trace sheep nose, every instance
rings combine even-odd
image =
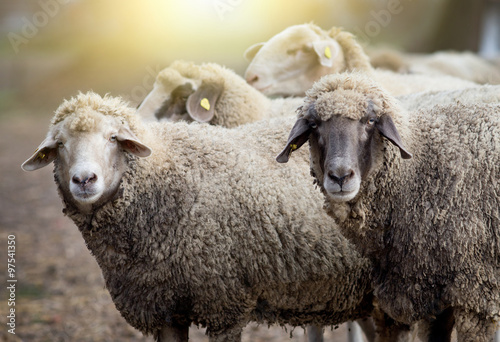
[[[336,172],[330,171],[328,172],[328,176],[333,182],[337,183],[341,187],[346,182],[354,176],[354,172],[352,169],[345,172]]]
[[[250,73],[246,75],[246,80],[248,84],[253,85],[253,84],[258,82],[259,80],[259,76],[255,74],[251,73]]]
[[[96,182],[98,177],[97,176],[95,173],[91,173],[88,175],[83,175],[77,176],[79,175],[74,175],[72,178],[72,182],[83,187],[89,184],[95,183]]]

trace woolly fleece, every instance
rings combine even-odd
[[[73,205],[69,195],[59,190],[65,205],[64,213],[74,221],[101,269],[108,289],[118,310],[130,324],[144,333],[154,333],[167,323],[186,325],[192,323],[208,327],[207,333],[212,336],[243,327],[250,321],[298,325],[311,324],[330,325],[368,316],[372,308],[369,288],[371,267],[367,259],[361,257],[343,236],[322,208],[320,194],[302,180],[308,177],[308,157],[306,152],[298,154],[296,161],[285,167],[276,164],[273,159],[293,122],[288,119],[276,119],[231,129],[201,124],[171,123],[143,123],[126,104],[117,99],[88,93],[64,102],[56,112],[53,123],[87,116],[85,129],[99,129],[91,125],[92,117],[102,115],[120,116],[142,142],[153,148],[153,156],[146,158],[128,157],[128,171],[123,175],[118,198],[94,209],[90,215],[81,214]],[[54,173],[58,183],[58,164],[56,158]]]
[[[385,70],[375,69],[371,66],[369,57],[361,46],[356,40],[354,35],[339,28],[333,27],[328,32],[313,24],[302,24],[288,27],[265,43],[249,65],[246,72],[261,76],[269,74],[266,70],[273,69],[273,75],[280,75],[273,81],[281,83],[282,88],[286,89],[286,85],[292,84],[296,75],[288,70],[276,71],[283,67],[274,55],[278,55],[284,59],[297,58],[284,64],[289,70],[294,70],[293,65],[303,67],[303,63],[311,63],[312,59],[304,60],[289,54],[288,49],[300,42],[304,47],[319,39],[333,39],[340,45],[343,55],[343,59],[340,64],[336,60],[331,67],[321,66],[317,60],[314,65],[310,65],[309,69],[318,68],[318,71],[309,75],[309,79],[303,82],[300,91],[294,88],[294,92],[285,95],[302,96],[313,82],[317,81],[321,76],[346,72],[364,72],[381,84],[391,95],[398,96],[423,91],[458,89],[477,86],[477,83],[446,75],[402,74]],[[284,89],[274,89],[281,95]],[[276,95],[265,89],[267,95]],[[266,82],[272,84],[273,79]],[[302,38],[307,36],[309,40]]]
[[[437,105],[447,105],[461,103],[465,104],[484,103],[493,103],[500,102],[500,85],[484,85],[475,87],[457,90],[423,92],[396,97],[402,107],[409,111],[420,110],[426,108],[431,108]]]
[[[309,92],[305,103],[329,103],[320,110],[331,110],[340,115],[352,110],[360,110],[360,97],[365,96],[365,102],[378,98],[377,115],[391,115],[406,148],[415,155],[411,160],[402,160],[397,149],[385,140],[381,150],[374,153],[375,168],[361,185],[359,196],[347,203],[325,202],[326,209],[343,231],[358,247],[362,254],[369,256],[375,265],[374,293],[382,309],[397,320],[408,324],[433,317],[449,306],[453,307],[459,341],[490,341],[500,315],[500,104],[452,104],[406,113],[384,91],[373,87],[373,83],[363,74],[325,76]],[[311,168],[321,186],[322,180],[317,151],[311,146]],[[332,112],[318,113],[326,120]],[[349,113],[348,117],[355,118],[357,114]],[[347,96],[335,95],[337,91]]]
[[[204,63],[200,65],[190,62],[180,60],[174,62],[167,68],[161,71],[157,77],[155,87],[163,90],[165,98],[169,98],[170,94],[176,87],[188,83],[195,84],[196,88],[203,83],[220,86],[222,90],[221,94],[215,105],[214,117],[210,120],[209,124],[230,128],[272,117],[293,116],[297,107],[302,103],[302,98],[278,98],[271,100],[251,86],[242,78],[230,69],[215,63]],[[140,115],[148,118],[154,114],[154,110],[138,108]]]

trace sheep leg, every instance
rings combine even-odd
[[[322,342],[324,341],[323,334],[323,329],[321,326],[313,325],[309,325],[311,326],[307,326],[306,330],[307,336],[307,341],[310,342]]]
[[[239,328],[234,328],[228,329],[223,332],[219,334],[213,335],[208,332],[207,332],[209,336],[209,342],[240,342],[241,338],[242,328],[238,327]]]
[[[451,335],[455,322],[453,308],[449,307],[440,314],[434,320],[430,321],[429,325],[429,329],[428,342],[451,342]]]
[[[155,336],[156,342],[187,342],[188,340],[189,326],[184,326],[174,324],[168,325],[163,327]]]
[[[375,327],[375,342],[401,342],[410,340],[410,328],[407,324],[400,323],[394,320],[381,310],[377,308],[372,312],[372,316]]]
[[[455,314],[457,335],[457,342],[490,342],[494,337],[497,327],[496,323],[491,319],[489,319],[476,313],[461,311],[456,310]]]
[[[356,322],[360,327],[364,334],[368,342],[374,342],[376,334],[373,320],[371,317],[367,317],[369,318],[355,320],[357,321]]]

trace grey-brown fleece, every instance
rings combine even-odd
[[[365,114],[367,102],[372,102],[377,116],[390,115],[398,130],[406,149],[413,153],[413,159],[403,160],[394,146],[385,140],[382,148],[373,155],[375,165],[367,179],[362,181],[360,193],[348,203],[336,203],[325,198],[326,209],[343,231],[375,265],[374,293],[382,308],[397,320],[408,324],[436,315],[445,307],[453,307],[459,341],[488,341],[500,317],[500,103],[449,104],[407,113],[397,106],[395,100],[363,74],[326,75],[308,91],[303,113],[312,102],[322,120],[327,120],[332,115],[345,115],[354,120]],[[311,168],[321,186],[323,180],[318,151],[311,147]]]
[[[336,225],[322,208],[321,194],[315,190],[309,177],[307,151],[286,167],[274,163],[274,156],[286,138],[286,129],[292,127],[293,119],[276,119],[230,129],[202,124],[170,123],[144,123],[122,102],[110,97],[101,99],[89,94],[81,94],[78,98],[65,102],[56,113],[53,124],[77,115],[83,117],[73,122],[92,126],[92,111],[108,115],[120,116],[142,142],[153,148],[153,156],[146,158],[128,157],[128,166],[115,199],[96,208],[88,215],[81,214],[72,203],[71,195],[59,190],[65,204],[64,211],[77,225],[90,251],[100,266],[108,289],[115,305],[127,322],[144,333],[154,333],[167,324],[197,324],[208,328],[207,333],[213,336],[244,327],[250,321],[298,325],[311,324],[330,325],[368,316],[371,310],[370,265],[341,234]],[[58,184],[58,164],[56,158],[54,173]]]

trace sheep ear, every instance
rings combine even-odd
[[[213,117],[215,113],[215,106],[216,102],[222,93],[223,87],[219,85],[213,84],[203,83],[194,93],[189,96],[186,105],[187,111],[193,120],[204,123],[205,122],[209,122]]]
[[[262,43],[257,43],[251,46],[245,50],[244,54],[244,58],[249,62],[251,61],[262,47],[265,44],[261,42]]]
[[[340,48],[335,40],[322,40],[320,41],[316,41],[312,43],[313,48],[318,57],[319,61],[322,66],[329,67],[333,67],[333,61],[339,53]]]
[[[287,163],[292,152],[300,148],[309,138],[311,131],[308,120],[301,118],[296,121],[290,133],[286,146],[282,151],[276,158],[276,161],[280,163]]]
[[[22,164],[22,169],[26,171],[33,171],[39,169],[48,165],[57,157],[57,143],[52,137],[47,137],[39,146],[31,157]]]
[[[412,158],[412,154],[406,150],[402,143],[400,136],[391,117],[387,115],[381,116],[376,124],[376,127],[380,133],[382,135],[389,140],[389,141],[400,149],[401,157],[404,159],[408,159]]]
[[[171,92],[170,97],[162,103],[160,107],[156,110],[154,114],[157,119],[165,118],[169,119],[175,114],[180,115],[186,113],[186,102],[188,98],[194,91],[190,83],[186,83],[177,87]]]
[[[121,147],[126,151],[130,153],[139,157],[147,157],[151,154],[152,150],[147,146],[140,142],[138,138],[136,137],[134,133],[127,128],[122,126],[117,134],[116,138]]]
[[[137,108],[136,113],[144,119],[149,120],[158,120],[155,116],[155,112],[160,108],[161,108],[163,103],[167,98],[167,94],[164,88],[159,86],[156,83],[151,91],[140,104]]]

